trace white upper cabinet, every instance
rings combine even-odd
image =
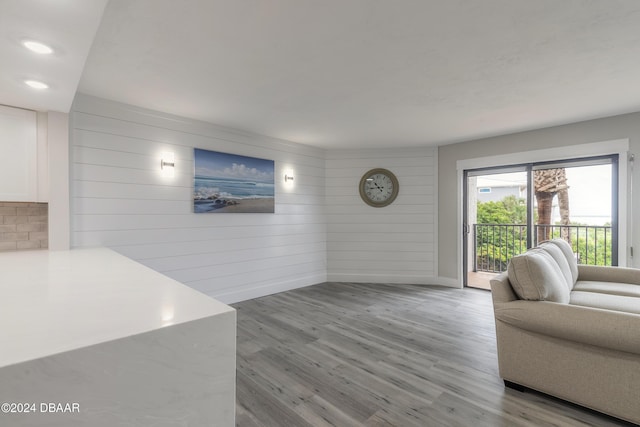
[[[36,112],[12,107],[0,106],[0,201],[27,201],[32,202],[41,201],[38,192],[38,152],[37,119]]]

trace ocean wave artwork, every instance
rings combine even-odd
[[[193,203],[195,213],[274,213],[275,207],[274,161],[270,160],[199,149],[195,148],[194,153],[194,184]]]

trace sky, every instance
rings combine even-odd
[[[566,168],[567,180],[570,187],[569,192],[569,199],[571,215],[575,217],[588,216],[604,216],[609,222],[611,217],[611,205],[612,201],[611,196],[611,165],[599,165],[586,167]]]
[[[194,154],[195,163],[194,167],[196,176],[250,180],[261,182],[273,182],[274,178],[274,160],[269,160],[199,149],[195,149]]]

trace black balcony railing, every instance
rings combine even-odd
[[[474,271],[491,272],[498,273],[506,270],[509,260],[514,256],[525,252],[527,248],[527,226],[520,224],[473,224],[474,250]],[[534,240],[537,240],[538,232],[548,233],[550,239],[557,238],[563,238],[570,243],[579,263],[589,265],[612,265],[612,246],[613,238],[611,226],[559,225],[534,225]],[[534,241],[534,246],[539,242]]]

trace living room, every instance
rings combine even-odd
[[[528,159],[551,160],[619,153],[625,175],[620,189],[620,266],[640,267],[630,250],[640,237],[640,229],[633,226],[640,202],[631,192],[640,185],[628,155],[640,150],[640,124],[637,49],[640,33],[635,24],[640,10],[634,1],[620,2],[613,11],[610,2],[573,2],[559,7],[555,2],[473,5],[464,2],[396,5],[365,1],[352,3],[272,2],[245,4],[197,1],[188,7],[178,2],[68,2],[67,7],[34,1],[7,4],[7,58],[16,58],[10,76],[32,75],[50,84],[50,94],[36,91],[8,78],[0,105],[33,111],[48,158],[41,200],[48,203],[49,250],[103,246],[226,304],[234,304],[281,292],[327,283],[368,283],[382,285],[433,285],[462,289],[462,251],[461,168],[494,166]],[[275,210],[268,214],[195,214],[192,200],[195,148],[274,161]],[[363,202],[357,186],[367,171],[377,168],[391,170],[400,184],[396,200],[378,209]],[[55,52],[53,60],[23,60],[19,38],[45,38],[49,32]],[[160,167],[171,153],[171,175]],[[553,402],[560,408],[575,417],[575,409]]]

